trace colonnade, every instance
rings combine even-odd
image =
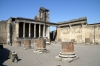
[[[16,22],[16,37],[27,38],[32,38],[45,37],[45,36],[48,37],[48,40],[50,35],[49,32],[49,28],[51,28],[47,25],[45,24],[41,24],[37,23],[39,24],[35,23],[30,23],[20,22]],[[21,32],[21,37],[20,35]],[[27,32],[27,37],[26,35]],[[20,25],[20,23],[21,23],[21,24]],[[38,35],[37,36],[37,34],[38,34]]]

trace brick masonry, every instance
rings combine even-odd
[[[24,46],[30,46],[31,44],[31,40],[24,40]]]
[[[62,53],[74,52],[74,43],[72,42],[62,42]]]
[[[37,44],[37,49],[47,48],[46,47],[46,40],[42,38],[39,38],[37,43],[36,46]]]

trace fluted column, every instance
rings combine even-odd
[[[36,38],[36,24],[34,22],[34,38]]]
[[[23,39],[25,36],[25,23],[23,23]]]
[[[41,24],[39,24],[39,37],[41,37]]]
[[[29,38],[31,35],[31,23],[29,23]]]

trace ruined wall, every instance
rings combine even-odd
[[[6,21],[1,21],[0,24],[0,43],[6,43],[7,36],[6,29]]]
[[[100,25],[99,25],[95,27],[95,41],[99,43],[100,43]]]
[[[96,42],[100,43],[100,25],[77,25],[79,26],[74,26],[64,27],[60,28],[62,27],[57,28],[57,39],[61,38],[62,41],[72,41],[70,40],[74,39],[76,43],[88,43],[86,42],[92,43]]]
[[[81,42],[82,38],[82,27],[80,26],[73,26],[69,27],[59,28],[61,29],[60,33],[60,37],[62,40],[63,41],[71,41],[72,39],[76,39],[74,40],[77,41],[79,44]]]

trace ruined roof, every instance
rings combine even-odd
[[[40,10],[49,11],[49,10],[43,7],[40,7],[39,11]]]
[[[69,21],[58,22],[58,24],[64,24],[69,23],[78,22],[86,20],[87,22],[87,18],[85,17],[81,17],[81,18],[69,20]]]

